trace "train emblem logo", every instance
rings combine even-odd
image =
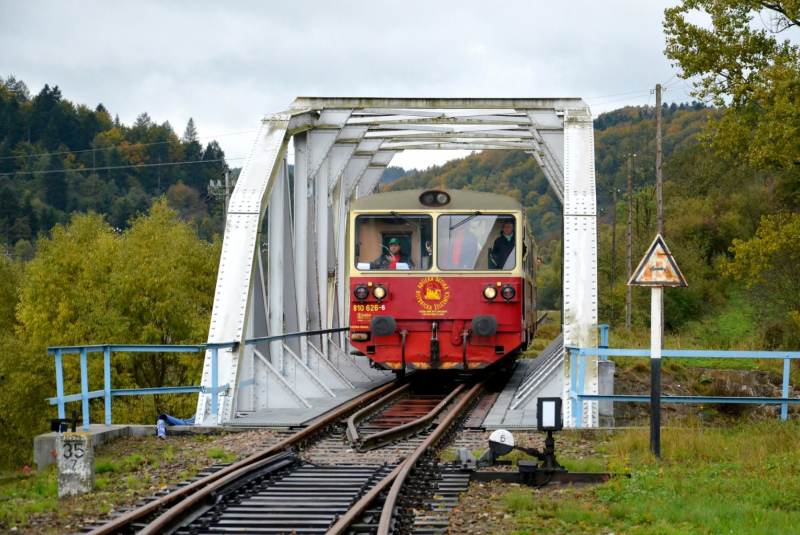
[[[416,294],[416,300],[422,306],[425,311],[439,311],[448,303],[450,295],[449,287],[445,281],[438,277],[422,278],[417,285]]]

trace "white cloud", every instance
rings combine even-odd
[[[216,2],[168,3],[149,1],[124,4],[97,2],[0,2],[0,75],[14,74],[36,92],[46,83],[60,86],[67,99],[93,106],[101,102],[128,123],[145,110],[158,122],[168,120],[180,134],[191,116],[204,136],[255,130],[262,115],[284,109],[298,96],[434,96],[595,97],[638,91],[635,95],[587,99],[597,113],[629,103],[646,104],[648,88],[671,77],[674,72],[663,54],[664,38],[661,25],[666,2],[501,2],[457,1],[435,2],[409,0],[401,3],[371,1],[282,3],[246,2],[226,5]],[[218,138],[229,157],[246,156],[253,142],[253,133]],[[420,165],[449,156],[445,154],[426,153]],[[666,99],[688,99],[676,89]],[[408,153],[395,160],[415,166]]]

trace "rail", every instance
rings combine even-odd
[[[184,519],[186,514],[199,504],[213,496],[221,488],[232,481],[247,475],[274,460],[273,457],[310,439],[331,426],[343,416],[389,391],[397,387],[398,381],[394,381],[362,395],[313,422],[307,427],[274,445],[175,491],[152,501],[92,530],[88,535],[110,535],[116,533],[128,533],[132,524],[143,521],[160,510],[164,510],[163,514],[147,525],[138,535],[145,535],[165,532]]]
[[[403,463],[398,466],[386,477],[380,481],[366,494],[351,507],[328,531],[326,535],[344,535],[360,516],[373,506],[379,495],[388,490],[387,496],[382,508],[377,531],[377,535],[387,535],[391,529],[401,491],[407,479],[427,451],[439,442],[463,413],[483,390],[491,375],[472,387],[444,417],[434,430],[425,440]]]
[[[431,410],[425,415],[412,421],[393,428],[378,432],[361,438],[357,429],[357,422],[363,420],[363,416],[357,413],[348,419],[347,435],[353,443],[358,451],[366,451],[376,448],[403,437],[410,436],[430,426],[436,417],[467,387],[462,383],[451,392]],[[373,405],[382,404],[383,408],[392,402],[398,397],[390,393],[388,401],[380,400]]]
[[[788,416],[788,404],[800,404],[800,398],[789,398],[790,360],[800,359],[800,352],[758,351],[681,350],[661,350],[662,358],[715,358],[738,359],[783,359],[782,397],[751,397],[745,396],[728,397],[718,396],[661,396],[661,403],[732,403],[755,404],[781,404],[781,419],[785,421]],[[585,348],[567,346],[566,349],[570,351],[570,384],[569,395],[572,400],[572,416],[576,426],[580,428],[583,424],[583,403],[587,401],[638,402],[650,403],[650,395],[598,395],[585,393],[585,377],[587,357],[600,357],[603,361],[610,357],[650,357],[650,349],[631,349]]]
[[[198,393],[215,394],[225,391],[229,388],[228,384],[218,385],[218,350],[237,347],[240,342],[226,342],[191,345],[110,344],[48,347],[47,353],[55,356],[56,382],[57,396],[44,400],[58,407],[58,419],[65,419],[65,403],[82,401],[83,429],[88,430],[90,425],[89,400],[97,398],[105,398],[105,425],[112,425],[112,409],[111,398],[118,396]],[[211,351],[211,386],[172,386],[149,388],[121,389],[112,389],[111,372],[111,353],[199,353]],[[80,354],[80,372],[81,394],[64,395],[63,356],[70,354]],[[88,391],[88,354],[103,352],[104,366],[103,390]],[[349,331],[349,327],[292,333],[249,339],[244,341],[244,346],[299,337],[342,332]],[[214,395],[211,398],[211,415],[218,415],[218,396]]]

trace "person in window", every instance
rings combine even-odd
[[[495,240],[489,252],[489,270],[503,270],[508,257],[515,251],[515,241],[514,224],[513,220],[504,220],[501,233]]]
[[[478,252],[478,244],[477,237],[472,233],[467,224],[462,223],[452,230],[453,233],[449,241],[449,248],[446,259],[446,269],[473,269]]]
[[[389,254],[382,255],[371,263],[371,269],[397,269],[397,264],[402,263],[407,264],[409,269],[413,269],[415,267],[413,261],[409,256],[401,253],[401,244],[397,238],[392,238],[389,242]]]

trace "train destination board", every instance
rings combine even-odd
[[[661,235],[657,234],[649,249],[633,274],[628,284],[632,286],[659,286],[688,287],[688,284],[682,274]]]

